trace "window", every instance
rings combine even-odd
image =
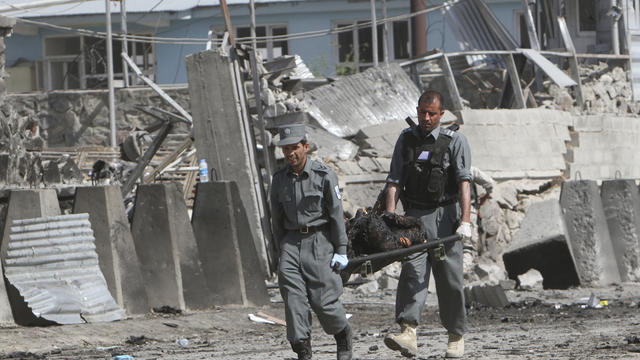
[[[289,54],[288,49],[288,42],[286,39],[282,40],[267,39],[266,41],[257,41],[257,50],[262,59],[271,59]],[[263,25],[259,26],[256,26],[256,37],[263,37],[267,36],[269,37],[287,35],[287,27],[284,25]],[[251,45],[251,39],[250,41],[251,34],[249,26],[240,26],[235,29],[236,38],[246,38],[249,40],[242,40],[242,43]]]
[[[336,71],[337,75],[346,75],[365,70],[373,65],[373,57],[372,34],[370,26],[364,26],[348,31],[337,33],[337,51],[338,63]],[[410,37],[408,21],[396,21],[388,25],[388,45],[389,53],[388,55],[390,60],[410,58]],[[377,28],[378,58],[379,62],[384,61],[383,36],[383,26],[381,23]],[[337,29],[343,28],[355,25],[362,25],[368,21],[358,21],[356,22],[340,23],[335,25]]]
[[[596,31],[596,7],[595,0],[580,0],[575,2],[578,4],[578,13],[579,27],[579,31]]]
[[[106,39],[86,36],[55,36],[44,39],[44,57],[43,61],[44,87],[47,91],[59,89],[84,89],[107,88],[107,81]],[[140,68],[145,75],[153,79],[155,75],[155,58],[152,44],[128,41],[128,54]],[[121,40],[113,40],[113,56],[114,78],[123,81],[123,67],[121,55],[122,45]],[[131,83],[138,81],[132,71],[129,71]]]

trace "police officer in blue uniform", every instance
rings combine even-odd
[[[346,318],[345,310],[340,300],[343,289],[339,271],[347,266],[348,260],[346,255],[347,241],[344,218],[337,176],[329,167],[319,161],[308,159],[309,146],[306,137],[304,124],[285,125],[279,129],[280,140],[277,145],[282,148],[287,164],[273,175],[270,197],[273,235],[280,245],[278,274],[279,288],[284,301],[287,327],[287,338],[300,359],[311,359],[311,308],[317,316],[324,331],[336,338],[338,360],[350,360],[352,356],[352,330]]]
[[[399,137],[395,146],[387,182],[386,212],[395,212],[397,202],[400,197],[406,214],[420,219],[429,238],[440,238],[460,232],[465,240],[471,238],[470,211],[470,150],[466,139],[462,134],[440,127],[440,120],[444,113],[441,95],[434,91],[425,91],[419,99],[417,109],[418,125],[405,129]],[[388,335],[384,341],[385,345],[407,357],[414,357],[417,352],[417,340],[416,331],[428,292],[429,270],[433,270],[437,293],[441,322],[448,332],[448,344],[445,356],[449,358],[458,358],[464,355],[464,344],[463,335],[466,330],[466,316],[463,286],[463,244],[458,241],[427,253],[410,255],[403,263],[396,295],[396,321],[401,327],[400,335]]]

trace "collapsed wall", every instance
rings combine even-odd
[[[38,150],[45,148],[80,146],[109,146],[110,132],[108,101],[108,90],[69,90],[44,93],[10,94],[5,99],[12,104],[15,117],[28,126],[30,138],[41,139],[32,146],[27,146],[28,150]],[[148,88],[122,88],[115,91],[117,143],[121,142],[129,133],[145,129],[159,120],[142,111],[151,107],[173,110],[156,92]],[[163,90],[185,109],[190,107],[188,88],[184,86],[170,88]],[[177,126],[174,132],[188,133],[187,126]]]

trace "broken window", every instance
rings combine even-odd
[[[368,20],[348,22],[342,22],[335,25],[337,29],[358,25],[351,30],[338,33],[336,37],[338,63],[336,70],[337,75],[346,75],[365,70],[373,65],[373,57],[372,34],[370,26],[363,26]],[[389,34],[388,38],[389,60],[410,58],[410,45],[408,21],[396,21],[388,26],[388,30]],[[377,25],[378,61],[380,62],[384,61],[383,35],[384,37],[383,24]]]
[[[78,89],[107,88],[107,74],[106,39],[86,36],[54,36],[45,38],[44,45],[43,71],[44,75],[44,88],[49,91],[59,89]],[[128,41],[128,53],[144,74],[153,79],[155,75],[155,58],[152,44]],[[122,50],[122,42],[118,40],[113,40],[113,63],[114,79],[123,82],[123,66],[120,54]],[[130,71],[131,83],[135,83],[135,75]]]
[[[596,7],[595,0],[581,0],[576,2],[578,4],[579,26],[579,31],[596,31]]]
[[[286,25],[263,25],[259,26],[256,26],[256,37],[267,37],[266,40],[257,41],[257,50],[262,59],[270,59],[289,54],[288,49],[288,43],[287,39],[272,38],[276,36],[283,36],[288,34]],[[249,26],[243,26],[235,28],[236,39],[244,39],[239,41],[239,42],[250,45],[251,43],[251,34]]]
[[[57,36],[45,38],[44,43],[44,53],[45,55],[43,63],[45,85],[47,90],[74,88],[74,85],[78,87],[81,76],[78,64],[81,57],[82,37]]]

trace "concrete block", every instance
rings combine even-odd
[[[563,182],[561,191],[560,202],[568,232],[571,246],[570,247],[578,275],[582,285],[605,285],[620,282],[620,278],[607,223],[605,217],[599,190],[595,181],[589,180]]]
[[[336,161],[335,164],[338,168],[340,174],[343,175],[359,175],[363,173],[363,171],[356,161]]]
[[[543,288],[563,289],[580,284],[576,268],[569,248],[568,235],[561,209],[557,200],[547,200],[541,202],[533,203],[528,209],[519,229],[514,235],[510,245],[503,254],[503,261],[509,278],[514,280],[531,269],[536,269],[543,275]]]
[[[363,157],[358,160],[358,165],[363,169],[365,173],[378,172],[382,170],[379,168],[379,164],[372,158],[368,157]]]
[[[186,57],[187,70],[193,120],[194,140],[198,158],[207,160],[210,167],[216,169],[220,180],[236,181],[241,191],[242,201],[250,220],[252,237],[260,254],[259,260],[266,272],[269,268],[267,250],[264,246],[265,242],[263,227],[264,210],[267,206],[258,186],[253,180],[260,177],[260,173],[256,166],[256,155],[252,146],[237,146],[246,143],[251,125],[241,111],[242,99],[237,97],[236,79],[231,58],[225,54],[223,49],[218,48],[192,54]]]
[[[620,275],[622,281],[631,281],[636,282],[640,281],[640,196],[634,180],[611,180],[607,181],[603,181],[601,187],[601,197],[609,231]]]
[[[130,314],[140,314],[148,312],[150,309],[138,258],[119,186],[96,186],[94,187],[80,187],[76,190],[72,213],[88,213],[95,239],[96,250],[99,260],[99,265],[107,283],[108,288],[116,302]]]
[[[1,253],[2,264],[4,267],[7,257],[7,252],[11,227],[11,223],[15,220],[19,220],[59,215],[61,214],[60,208],[55,190],[51,189],[43,189],[39,190],[14,190],[10,192],[9,198],[9,202],[4,222],[2,242],[0,249]],[[12,323],[14,320],[13,313],[18,314],[31,314],[31,310],[26,305],[16,289],[11,286],[8,288],[5,287],[6,281],[0,281],[0,323]],[[0,275],[3,275],[2,269]]]
[[[473,302],[478,303],[488,307],[499,308],[503,308],[510,304],[510,303],[503,289],[500,285],[480,285],[482,286],[465,287],[464,291],[465,295],[465,303],[467,307],[470,307]]]
[[[200,259],[207,282],[212,294],[212,300],[215,305],[237,304],[245,306],[251,305],[258,306],[270,303],[265,283],[265,275],[258,261],[258,254],[251,236],[249,220],[241,201],[238,187],[235,182],[221,181],[197,184],[192,220],[195,237],[198,245]]]
[[[153,308],[166,305],[181,309],[202,309],[211,305],[211,294],[208,288],[199,258],[195,237],[190,223],[184,198],[179,183],[138,185],[132,224],[132,233],[136,251],[140,262],[149,304]]]

